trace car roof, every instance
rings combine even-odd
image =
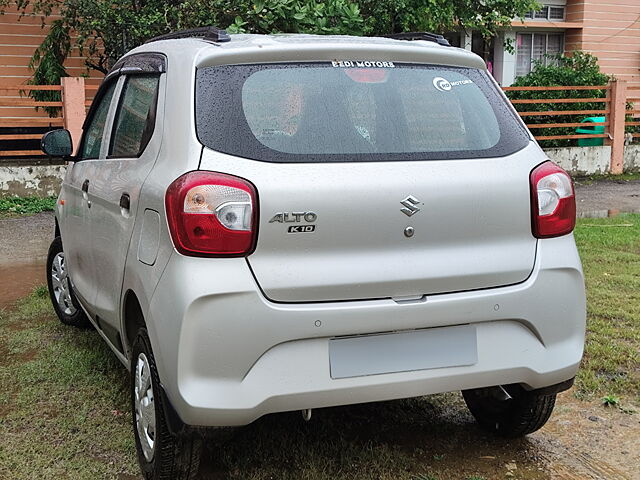
[[[127,55],[146,52],[156,52],[165,53],[171,62],[171,57],[177,56],[183,59],[187,56],[192,58],[196,67],[230,64],[241,64],[283,62],[302,62],[348,60],[377,61],[438,64],[486,69],[484,61],[478,56],[464,49],[440,45],[434,42],[422,40],[399,40],[381,37],[363,37],[335,35],[285,34],[260,35],[254,34],[231,34],[230,41],[216,42],[200,38],[186,38],[159,40],[147,43],[130,51]]]

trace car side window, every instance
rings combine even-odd
[[[112,81],[105,92],[102,96],[91,117],[85,129],[78,157],[81,159],[95,159],[99,158],[107,116],[117,82]]]
[[[159,82],[159,75],[154,74],[150,75],[135,75],[127,78],[123,88],[115,118],[109,152],[109,158],[131,158],[140,156],[151,138],[155,124],[155,116]]]

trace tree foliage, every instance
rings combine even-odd
[[[57,68],[60,77],[66,74],[62,65],[53,66],[59,55],[44,55],[45,50],[53,46],[53,51],[68,53],[72,35],[76,36],[75,43],[86,60],[87,67],[105,73],[116,60],[129,50],[155,36],[181,29],[212,25],[223,27],[234,33],[248,32],[256,33],[300,32],[322,34],[341,34],[362,35],[364,22],[357,4],[346,0],[326,0],[321,2],[314,0],[122,0],[116,2],[107,0],[0,0],[0,11],[13,4],[25,15],[41,15],[44,19],[55,12],[62,18],[55,21],[56,28],[52,28],[32,60],[38,78],[55,83],[53,71]],[[37,72],[41,66],[46,71],[41,74]]]
[[[33,82],[53,84],[59,83],[60,78],[67,75],[63,62],[74,44],[85,58],[87,67],[105,73],[116,60],[130,49],[155,36],[177,30],[215,24],[234,33],[272,33],[289,32],[323,34],[381,35],[406,31],[431,31],[440,33],[457,29],[478,30],[486,38],[495,35],[499,28],[510,24],[512,19],[540,6],[536,0],[236,0],[106,0],[0,0],[0,12],[9,5],[16,6],[24,15],[40,15],[44,20],[53,13],[60,15],[52,24],[47,36],[32,58],[31,66],[34,70]]]
[[[555,57],[555,64],[544,65],[539,62],[530,73],[517,79],[512,86],[526,87],[571,86],[605,86],[612,78],[601,72],[596,57],[586,52],[576,51],[570,56],[563,55]],[[536,100],[567,98],[606,98],[606,90],[602,89],[594,90],[546,90],[524,91],[508,91],[507,95],[511,100],[522,99],[538,99]],[[604,110],[607,103],[586,101],[574,103],[550,103],[518,104],[514,105],[518,111]],[[531,124],[560,123],[577,123],[588,117],[600,115],[597,114],[582,114],[578,115],[562,115],[554,116],[542,115],[526,117],[526,123]],[[575,133],[575,127],[563,127],[561,128],[547,128],[535,129],[534,134],[547,136],[556,135],[569,135]],[[548,147],[568,146],[574,144],[576,140],[542,140],[541,145]]]
[[[28,83],[34,85],[40,85],[59,84],[61,78],[67,76],[63,63],[71,51],[71,42],[62,20],[58,19],[51,22],[49,34],[45,38],[42,44],[37,47],[28,65],[30,69],[35,71]],[[52,102],[61,100],[61,93],[58,91],[31,91],[30,96],[38,101],[43,101]],[[51,116],[56,116],[59,111],[59,107],[42,107]]]
[[[540,4],[535,0],[359,0],[358,3],[365,19],[365,28],[367,32],[375,35],[408,31],[429,31],[439,33],[460,29],[478,31],[485,38],[494,37],[501,27],[509,26],[514,18],[522,18],[525,13],[540,8]]]
[[[225,27],[230,33],[262,33],[260,34],[294,32],[320,34],[338,34],[359,35],[363,33],[363,19],[357,4],[346,0],[331,0],[320,2],[313,0],[236,0],[220,2],[209,0],[188,0],[181,7],[181,27],[187,28],[196,26],[213,24]],[[216,11],[215,19],[211,13],[213,3],[223,3]]]

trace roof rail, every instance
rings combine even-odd
[[[428,32],[405,32],[403,33],[399,33],[387,35],[384,35],[384,37],[398,40],[405,40],[409,41],[418,40],[430,41],[444,46],[451,46],[449,43],[442,35]]]
[[[163,40],[189,38],[199,38],[214,42],[229,42],[231,39],[227,32],[214,26],[203,27],[184,30],[169,33],[158,36],[144,42],[147,43]]]

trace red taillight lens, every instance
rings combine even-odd
[[[175,180],[167,189],[165,201],[168,224],[175,248],[182,254],[192,256],[246,256],[254,250],[257,234],[257,215],[258,207],[255,187],[249,182],[241,178],[215,172],[190,172]]]
[[[538,238],[547,238],[560,236],[570,233],[575,227],[576,212],[575,195],[572,179],[561,167],[549,161],[535,168],[530,174],[533,235]]]

